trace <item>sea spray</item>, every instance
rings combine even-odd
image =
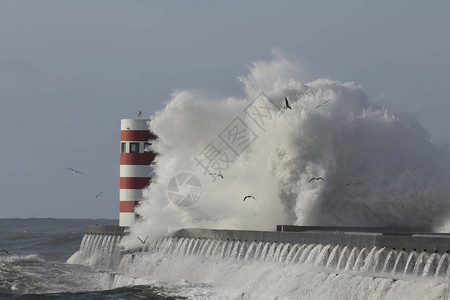
[[[316,225],[384,226],[419,228],[423,230],[431,230],[445,223],[450,211],[448,154],[433,145],[427,132],[414,118],[406,114],[394,115],[382,107],[371,104],[361,87],[353,83],[327,79],[303,82],[300,70],[296,69],[284,58],[279,56],[269,62],[256,62],[250,66],[248,75],[241,77],[246,94],[245,98],[206,99],[194,91],[176,91],[165,108],[151,116],[150,129],[159,137],[153,146],[158,155],[155,161],[156,176],[147,189],[137,211],[142,217],[133,227],[131,233],[121,244],[127,249],[140,244],[136,237],[149,235],[153,241],[182,227],[198,227],[236,229],[274,230],[276,224]],[[180,206],[170,201],[167,196],[168,182],[181,171],[196,176],[201,181],[201,197],[194,205]],[[241,137],[241,145],[246,142],[245,149],[232,149],[236,145],[226,140],[243,123],[247,131]],[[215,151],[217,161],[199,160],[206,150]],[[218,172],[223,175],[223,179],[212,176],[208,172]],[[292,109],[284,108],[286,96]],[[309,182],[311,178],[320,176],[325,179]],[[255,199],[242,200],[247,195],[253,195]]]
[[[239,299],[239,295],[245,294],[246,299],[307,299],[351,299],[355,298],[374,299],[441,299],[446,297],[449,289],[448,280],[444,275],[436,275],[425,268],[420,272],[397,272],[393,274],[389,271],[382,271],[381,266],[386,265],[385,261],[390,260],[388,253],[393,253],[385,248],[356,249],[356,259],[349,259],[347,266],[336,267],[332,262],[337,260],[332,254],[339,256],[338,261],[342,261],[347,252],[339,246],[323,245],[297,245],[286,247],[281,243],[265,243],[262,251],[254,251],[257,244],[252,242],[205,240],[205,249],[210,249],[209,245],[226,244],[228,250],[224,256],[208,254],[208,252],[189,255],[189,249],[181,246],[197,240],[193,238],[181,238],[177,240],[168,237],[158,244],[174,243],[174,252],[165,247],[154,247],[152,251],[125,255],[119,267],[119,272],[114,273],[111,288],[127,285],[174,284],[183,289],[183,296],[193,292],[184,286],[187,282],[197,295],[208,295],[198,299]],[[417,271],[424,265],[430,265],[448,256],[435,253],[433,257],[421,252],[422,259],[411,259],[410,264]],[[296,250],[304,249],[302,262],[287,262],[277,255],[283,248],[287,252],[288,248]]]

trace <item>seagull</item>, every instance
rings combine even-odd
[[[214,173],[209,173],[209,175],[213,175],[219,177],[221,177],[223,180],[223,175],[222,174]]]
[[[73,169],[68,167],[65,168],[68,169],[72,171],[73,173],[77,173],[84,174],[84,173],[78,170]]]
[[[247,198],[251,198],[255,199],[256,198],[250,195],[246,196],[245,196],[243,200],[244,202]]]
[[[95,199],[96,198],[100,197],[103,193],[103,191],[101,191],[95,195]]]
[[[147,236],[144,240],[144,241],[138,237],[137,237],[142,244],[145,244],[146,241],[149,236]]]
[[[326,181],[321,177],[315,177],[311,178],[308,182],[309,183],[314,180],[321,180]]]
[[[330,99],[328,100],[327,100],[319,105],[314,109],[316,109],[322,106],[323,106],[330,101],[332,100]]]
[[[3,252],[4,252],[9,255],[10,254],[7,250],[3,249],[0,250]]]
[[[290,105],[289,104],[287,97],[285,97],[285,108],[288,109],[292,109]]]
[[[138,118],[140,119],[142,115],[142,112],[140,110],[138,113]]]

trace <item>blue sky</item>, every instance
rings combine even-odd
[[[212,98],[244,97],[244,89],[236,77],[247,74],[246,66],[257,60],[271,60],[273,47],[279,49],[289,58],[301,63],[306,81],[324,77],[344,81],[352,81],[362,86],[371,102],[385,106],[394,113],[406,112],[416,117],[430,134],[433,142],[439,145],[449,142],[450,95],[447,88],[450,71],[450,22],[448,16],[450,4],[444,1],[219,1],[46,1],[10,1],[2,0],[0,14],[0,114],[1,178],[0,217],[101,217],[118,218],[120,118],[134,118],[140,109],[146,117],[163,108],[173,91],[183,89],[199,89]],[[84,171],[86,175],[72,174],[64,167],[72,167]],[[101,190],[105,192],[100,199],[93,198]]]

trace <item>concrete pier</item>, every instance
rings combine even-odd
[[[396,250],[413,251],[433,253],[450,253],[450,234],[411,232],[406,229],[399,229],[372,227],[334,227],[278,225],[276,231],[259,231],[191,228],[180,229],[171,235],[173,237],[217,239],[225,240],[244,241],[287,243],[335,245],[364,248],[384,248]],[[122,236],[127,234],[128,228],[116,226],[102,226],[94,225],[86,227],[86,234],[93,234],[116,235]]]
[[[126,234],[127,227],[123,227],[112,225],[106,226],[94,225],[90,225],[86,227],[86,234],[97,234],[114,235],[118,235],[122,236]]]
[[[408,251],[413,251],[433,253],[448,253],[450,250],[450,234],[426,233],[402,232],[371,232],[374,228],[344,228],[347,230],[337,227],[314,227],[314,231],[309,228],[297,228],[297,231],[257,231],[235,230],[208,229],[188,228],[179,230],[172,235],[174,237],[219,239],[224,240],[265,242],[288,243],[335,245],[364,248],[372,248],[374,247]]]

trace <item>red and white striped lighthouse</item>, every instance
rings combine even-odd
[[[153,161],[155,157],[155,153],[150,151],[150,146],[153,140],[157,137],[149,131],[147,124],[149,120],[143,119],[121,119],[121,142],[120,165],[120,207],[119,226],[124,227],[130,226],[134,223],[135,217],[135,207],[142,197],[142,189],[150,184],[153,173],[153,169],[150,165]]]

